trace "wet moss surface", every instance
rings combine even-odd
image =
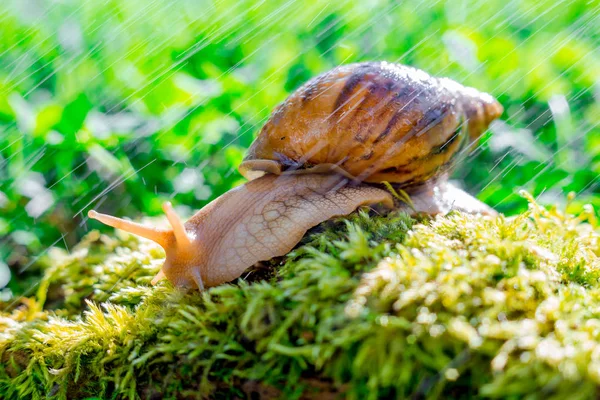
[[[557,210],[544,210],[531,201],[529,211],[512,218],[471,216],[458,213],[417,221],[403,214],[378,215],[364,210],[350,217],[326,223],[313,230],[291,254],[252,269],[238,281],[202,292],[179,290],[165,281],[153,287],[149,282],[162,264],[163,251],[155,245],[118,232],[112,238],[93,232],[69,254],[55,249],[39,262],[45,266],[45,277],[33,295],[0,306],[0,397],[7,399],[36,398],[311,398],[435,398],[444,397],[467,398],[521,397],[538,398],[595,398],[600,382],[600,234],[592,212],[575,218]]]

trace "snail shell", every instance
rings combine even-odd
[[[448,168],[452,159],[468,141],[479,137],[492,121],[502,114],[502,106],[490,95],[462,85],[447,78],[435,78],[420,70],[402,65],[385,62],[368,62],[341,66],[312,79],[297,90],[276,108],[250,149],[239,170],[249,180],[267,173],[281,174],[287,171],[321,172],[330,168],[360,181],[371,182],[387,181],[403,186],[415,186],[428,181]]]

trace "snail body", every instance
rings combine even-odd
[[[380,203],[389,208],[395,207],[391,193],[374,185],[385,181],[412,190],[413,212],[440,213],[454,208],[470,212],[494,213],[488,207],[445,182],[443,178],[453,158],[467,142],[479,136],[502,111],[502,107],[491,96],[444,78],[434,78],[422,71],[396,64],[377,62],[341,66],[323,74],[306,83],[277,107],[251,147],[239,170],[249,181],[214,200],[184,223],[177,216],[168,202],[163,207],[172,228],[161,230],[92,211],[88,215],[106,224],[154,240],[166,250],[166,261],[153,283],[165,277],[178,286],[203,288],[215,286],[235,279],[255,263],[288,253],[310,228],[330,218],[349,214],[360,206]]]
[[[148,227],[95,212],[89,215],[108,225],[125,230],[157,242],[165,249],[166,259],[159,275],[155,280],[165,277],[178,286],[203,288],[215,286],[239,277],[247,268],[258,262],[288,253],[300,240],[309,228],[333,217],[349,214],[360,206],[382,203],[388,207],[393,207],[393,200],[387,191],[374,187],[348,185],[348,179],[338,174],[309,174],[277,176],[271,174],[230,190],[207,205],[183,224],[167,202],[163,207],[173,229],[161,230]]]

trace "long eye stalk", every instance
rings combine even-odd
[[[149,227],[141,224],[105,214],[99,213],[94,210],[90,210],[88,213],[88,217],[95,219],[109,226],[146,238],[155,242],[164,248],[168,245],[167,240],[169,231],[152,227]]]
[[[150,227],[131,221],[100,213],[94,210],[88,211],[88,217],[95,219],[109,226],[146,238],[155,242],[164,248],[168,243],[167,238],[172,231],[179,246],[187,246],[192,244],[186,232],[183,222],[175,212],[170,202],[165,202],[162,207],[173,230],[168,230]]]

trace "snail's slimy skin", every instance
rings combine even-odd
[[[426,184],[418,188],[412,190],[408,193],[412,203],[412,208],[407,205],[400,205],[399,208],[403,209],[410,214],[416,214],[420,213],[429,215],[446,214],[452,211],[458,211],[473,214],[480,214],[490,216],[494,216],[499,215],[495,210],[479,200],[450,183],[445,178],[438,181]]]
[[[157,242],[165,249],[166,259],[157,280],[164,276],[177,286],[205,288],[219,285],[237,278],[249,267],[259,262],[287,254],[301,239],[308,229],[333,217],[349,214],[360,206],[381,203],[391,209],[394,204],[391,196],[387,191],[367,185],[351,185],[347,177],[335,174],[308,174],[276,176],[270,174],[247,183],[224,194],[203,208],[182,225],[176,218],[169,205],[164,207],[173,229],[165,230],[144,227],[138,224],[94,212],[89,216],[107,224],[145,237]]]

